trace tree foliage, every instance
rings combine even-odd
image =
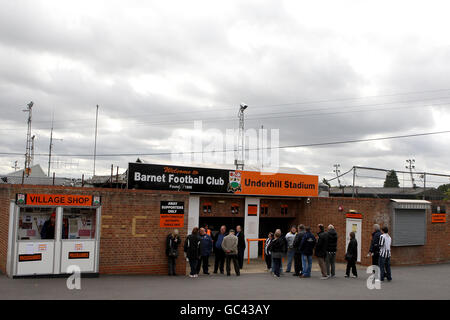
[[[396,173],[394,170],[391,170],[387,172],[385,181],[384,182],[384,186],[385,188],[390,187],[398,188],[400,184]]]

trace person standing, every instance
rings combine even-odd
[[[386,276],[387,280],[390,281],[392,280],[390,263],[391,253],[391,238],[388,233],[388,229],[385,225],[381,230],[383,234],[380,236],[380,240],[379,249],[380,247],[379,256],[380,277],[380,281],[384,281],[384,277]]]
[[[212,249],[213,246],[211,237],[207,234],[205,228],[200,228],[200,257],[199,262],[197,266],[197,274],[201,273],[200,272],[201,267],[203,267],[203,273],[207,275],[209,275],[208,268],[209,257],[211,253]]]
[[[380,246],[379,248],[380,242],[380,237],[382,234],[380,230],[380,226],[378,224],[374,224],[373,226],[373,230],[371,242],[369,250],[369,255],[373,256],[372,257],[372,265],[379,265],[379,260]]]
[[[48,220],[44,222],[40,233],[41,237],[41,239],[55,239],[55,228],[56,212],[53,212]]]
[[[275,277],[280,277],[281,265],[281,260],[285,252],[286,244],[285,246],[285,241],[281,236],[281,231],[277,229],[277,230],[274,235],[274,240],[269,244],[268,249],[268,250],[272,252],[272,256],[273,266],[272,264],[273,272]]]
[[[301,277],[302,278],[308,278],[311,276],[312,260],[312,256],[314,248],[316,244],[316,240],[314,236],[311,232],[311,228],[307,225],[305,235],[304,235],[300,244],[300,251],[302,255],[302,259],[303,273]]]
[[[272,254],[270,250],[268,250],[268,248],[270,244],[273,240],[274,236],[272,232],[271,231],[268,235],[268,237],[265,242],[265,246],[264,250],[265,256],[265,261],[267,266],[267,270],[270,271],[271,271],[272,267]]]
[[[226,268],[227,276],[230,276],[230,262],[233,261],[234,268],[235,270],[236,276],[240,276],[240,270],[238,261],[237,257],[238,251],[238,237],[235,236],[235,232],[232,228],[228,235],[224,237],[224,238],[221,245],[224,252],[225,252],[226,258]]]
[[[184,245],[184,251],[189,262],[191,271],[189,276],[192,277],[198,277],[197,267],[198,261],[199,263],[200,251],[200,242],[199,231],[198,227],[194,227],[196,228],[193,228],[192,232],[186,239]]]
[[[214,239],[214,252],[215,256],[214,273],[216,274],[219,269],[221,274],[225,274],[224,273],[225,254],[222,248],[222,242],[224,238],[226,235],[226,226],[222,225],[219,232],[216,235]]]
[[[347,261],[346,273],[345,278],[349,278],[350,276],[350,268],[351,270],[354,278],[357,278],[357,274],[356,263],[358,256],[358,248],[357,250],[358,245],[357,241],[355,238],[355,234],[354,232],[350,232],[350,240],[348,244],[347,251],[345,256],[345,260]]]
[[[318,237],[315,252],[321,272],[322,276],[321,279],[323,280],[328,279],[327,274],[325,263],[326,254],[327,246],[327,238],[328,234],[324,230],[324,226],[321,224],[318,225],[319,231],[317,234]]]
[[[336,258],[337,244],[338,236],[336,231],[333,225],[330,224],[328,227],[327,247],[326,258],[326,264],[327,276],[330,277],[335,277],[335,264]]]
[[[295,226],[293,226],[290,231],[285,236],[287,248],[287,260],[286,273],[290,273],[293,259],[294,258],[295,250],[293,247],[293,243],[297,232],[297,230]]]
[[[244,268],[243,267],[244,254],[245,252],[246,246],[246,242],[244,233],[241,229],[241,227],[239,224],[236,228],[236,235],[238,238],[238,261],[240,269]]]
[[[300,246],[301,240],[302,240],[305,233],[305,228],[303,224],[300,224],[298,228],[298,232],[295,237],[293,244],[293,248],[295,249],[294,258],[294,268],[295,272],[294,272],[293,276],[300,276],[302,273],[303,268],[302,267],[302,261],[301,257]]]
[[[179,235],[179,233],[177,229],[176,229],[166,237],[166,254],[168,258],[168,275],[171,276],[176,276],[176,260],[178,256],[178,247],[181,241]]]

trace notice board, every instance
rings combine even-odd
[[[176,201],[161,201],[160,210],[160,227],[165,228],[182,228],[184,225],[184,202]]]

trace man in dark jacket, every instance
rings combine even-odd
[[[324,231],[324,226],[321,224],[318,225],[319,231],[317,235],[318,237],[317,244],[315,250],[315,254],[317,258],[318,262],[322,275],[322,280],[327,279],[328,279],[326,271],[325,262],[327,247],[328,246],[327,241],[328,233]]]
[[[214,266],[214,273],[217,273],[218,269],[220,269],[220,273],[224,275],[225,254],[222,248],[222,242],[224,238],[227,234],[226,233],[226,226],[222,225],[224,226],[221,226],[220,231],[215,235],[213,244],[214,244],[215,263]]]
[[[302,278],[308,278],[311,276],[312,258],[313,252],[316,242],[316,240],[314,236],[311,232],[311,228],[307,225],[305,235],[304,235],[300,244],[300,251],[302,255],[302,259],[303,273],[301,277]]]
[[[41,230],[40,236],[41,234],[41,239],[55,239],[55,228],[56,212],[54,212],[50,215],[52,216],[46,221],[45,222]]]
[[[243,267],[244,254],[245,252],[246,246],[246,242],[244,233],[241,229],[241,227],[239,224],[236,228],[236,235],[238,238],[238,263],[241,270]]]
[[[197,274],[201,273],[200,272],[201,267],[203,267],[203,272],[204,274],[209,275],[208,268],[209,257],[211,253],[213,245],[212,239],[211,238],[206,232],[205,228],[200,228],[200,259],[197,266]]]
[[[302,239],[306,232],[305,231],[305,226],[301,223],[298,228],[298,230],[299,230],[294,239],[293,245],[294,251],[295,249],[294,258],[294,268],[295,272],[294,272],[293,276],[299,276],[301,275],[303,270],[302,265],[300,248],[300,244]]]
[[[328,231],[326,259],[326,264],[327,276],[330,277],[335,277],[335,265],[337,246],[337,233],[333,225],[330,224],[328,227]]]
[[[380,248],[379,246],[381,233],[379,224],[374,224],[373,229],[371,244],[370,246],[369,253],[372,257],[372,265],[378,265],[379,261],[379,256]]]

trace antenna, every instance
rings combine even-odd
[[[34,134],[31,138],[31,159],[30,163],[31,161],[31,166],[33,166],[34,162],[34,140],[36,136]]]
[[[98,117],[98,111],[99,107],[97,103],[96,108],[96,116],[95,133],[94,150],[94,158],[93,177],[95,176],[96,158],[96,153],[97,139]]]
[[[51,159],[52,152],[53,146],[53,140],[56,140],[63,141],[63,139],[53,139],[53,127],[54,117],[52,112],[52,122],[50,138],[49,148],[49,152],[48,169],[48,177],[50,177]]]
[[[243,170],[244,168],[245,149],[244,147],[245,143],[244,124],[244,112],[248,107],[249,106],[244,103],[240,103],[240,108],[238,113],[239,123],[239,127],[238,144],[236,160],[235,159],[236,170]]]
[[[412,169],[415,169],[415,159],[408,159],[406,160],[407,164],[406,169],[409,169],[411,178],[412,186],[414,188],[416,188],[417,187],[415,183],[412,171]]]
[[[27,123],[28,123],[27,133],[26,150],[25,157],[24,174],[28,177],[30,173],[31,155],[31,147],[32,141],[31,134],[32,114],[32,108],[34,104],[32,100],[28,105],[27,103],[27,109],[25,110],[21,110],[24,112],[28,112],[28,119]]]

